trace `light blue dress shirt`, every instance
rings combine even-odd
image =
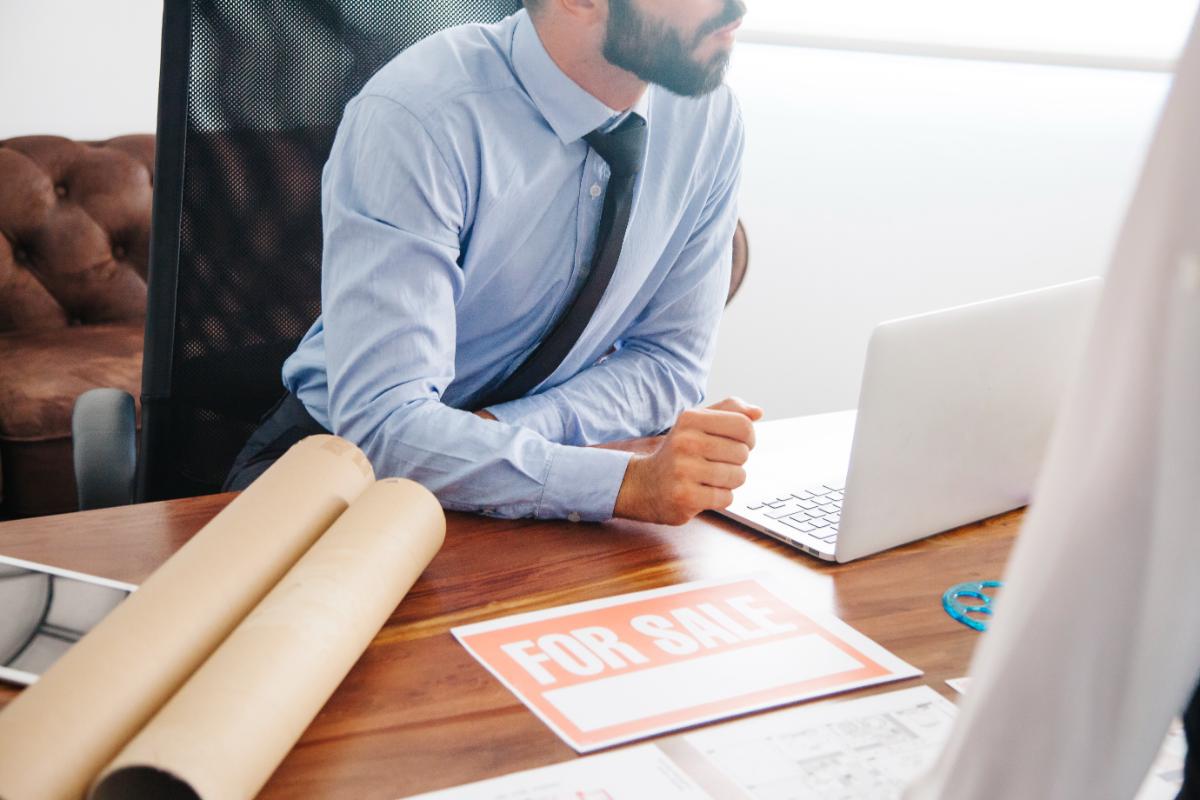
[[[615,275],[585,332],[560,367],[529,396],[490,408],[499,423],[474,416],[475,402],[509,375],[541,341],[580,285],[593,255],[609,169],[581,137],[621,118],[565,75],[549,57],[525,11],[494,25],[457,27],[412,46],[379,71],[348,105],[322,175],[323,235],[322,314],[283,367],[284,383],[324,427],[362,447],[380,476],[407,476],[432,490],[446,508],[500,516],[602,520],[611,518],[630,454],[583,446],[658,433],[702,400],[728,284],[743,136],[740,113],[727,87],[700,99],[685,99],[653,86],[635,108],[648,122],[647,158],[635,192],[633,213]]]

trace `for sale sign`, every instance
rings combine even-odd
[[[864,686],[916,676],[921,673],[834,617],[803,612],[757,577],[716,582],[697,582],[513,616],[454,629],[453,634],[486,668],[577,751],[585,752],[717,719]]]

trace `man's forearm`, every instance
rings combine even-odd
[[[603,361],[577,374],[562,384],[534,395],[485,409],[500,421],[530,429],[551,441],[575,445],[591,445],[655,435],[671,426],[682,411],[700,402],[704,378],[703,371],[693,366],[674,362],[672,357],[631,346],[618,351]]]
[[[630,457],[628,453],[565,446],[550,442],[532,432],[451,408],[433,400],[412,401],[388,414],[381,409],[366,408],[354,414],[340,413],[335,420],[335,432],[358,444],[365,451],[379,475],[407,477],[417,481],[435,493],[446,508],[510,518],[563,518],[598,521],[610,518]],[[374,413],[387,414],[382,422],[374,426],[370,421]]]
[[[675,427],[666,435],[640,438],[595,445],[590,449],[604,449],[631,453],[614,505],[613,517],[680,525],[701,511],[725,508],[733,499],[732,491],[744,483],[746,476],[743,468],[755,443],[754,422],[762,418],[763,410],[736,398],[728,398],[705,409],[693,409],[680,416]],[[487,412],[475,412],[480,417]]]

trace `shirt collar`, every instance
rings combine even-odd
[[[560,69],[546,51],[527,12],[523,9],[518,14],[511,55],[514,72],[534,104],[564,144],[571,144],[592,131],[601,128],[607,130],[624,120],[629,112],[620,112],[610,108],[578,85]],[[649,94],[653,87],[648,87],[632,110],[648,121]]]
[[[635,113],[642,117],[648,123],[649,119],[648,115],[649,99],[650,93],[653,89],[653,84],[647,86],[646,90],[632,108],[624,112],[617,112],[609,110],[613,116],[599,127],[603,133],[608,133],[614,129],[629,116],[630,113]]]

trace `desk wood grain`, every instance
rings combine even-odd
[[[519,612],[696,580],[767,570],[795,583],[812,609],[832,612],[926,673],[919,678],[862,693],[926,684],[951,697],[942,681],[965,674],[979,635],[948,618],[941,609],[941,592],[957,582],[1000,577],[1020,524],[1020,511],[846,565],[826,565],[714,515],[705,515],[678,529],[618,521],[601,525],[499,520],[449,513],[446,544],[264,789],[263,798],[396,798],[574,758],[575,754],[468,655],[449,634],[450,627]],[[0,524],[0,553],[137,583],[143,580],[231,500],[232,494],[11,522]],[[0,705],[14,697],[12,689],[0,688]]]

